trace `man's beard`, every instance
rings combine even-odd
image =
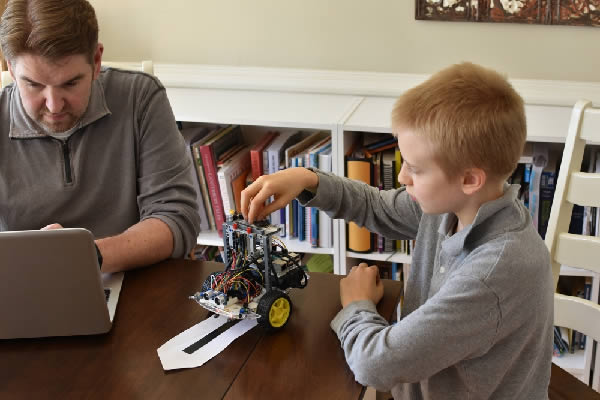
[[[49,121],[44,118],[44,115],[48,115],[48,112],[42,112],[42,114],[37,118],[36,122],[43,128],[48,132],[54,134],[60,134],[65,132],[71,129],[76,125],[80,118],[80,116],[76,116],[69,112],[66,113],[66,116],[59,121]]]

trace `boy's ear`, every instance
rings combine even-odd
[[[462,191],[467,195],[471,195],[475,193],[481,189],[486,183],[487,175],[483,169],[479,168],[468,168],[464,173],[462,177]]]

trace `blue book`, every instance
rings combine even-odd
[[[310,207],[310,239],[311,247],[318,247],[319,226],[318,222],[319,214],[319,210],[314,207]],[[327,143],[309,152],[309,167],[315,168],[319,168],[318,162],[319,154],[331,149],[331,139]]]

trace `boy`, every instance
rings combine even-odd
[[[406,186],[398,190],[383,191],[355,181],[301,168],[291,169],[260,178],[242,193],[242,206],[249,221],[264,217],[296,196],[306,205],[321,208],[334,218],[345,218],[392,239],[416,239],[404,302],[398,323],[390,325],[377,313],[375,305],[381,298],[383,291],[376,268],[358,264],[340,283],[342,309],[330,324],[339,338],[348,363],[359,383],[392,392],[395,399],[547,399],[552,354],[553,286],[548,251],[532,224],[529,214],[517,197],[518,188],[504,183],[516,166],[526,139],[526,127],[523,101],[506,79],[495,72],[470,63],[450,66],[402,95],[396,103],[392,115],[392,127],[404,160],[398,180]],[[276,200],[264,208],[264,201],[272,194]]]

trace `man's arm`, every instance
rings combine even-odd
[[[102,257],[101,271],[107,273],[112,273],[149,265],[156,263],[169,257],[173,250],[173,235],[167,224],[158,218],[149,218],[133,225],[124,232],[117,235],[94,240]],[[41,228],[41,230],[62,229],[62,224],[54,223]]]
[[[103,259],[102,268],[102,272],[111,273],[153,264],[169,257],[173,250],[173,236],[171,231],[167,224],[160,220],[155,218],[148,218],[132,226],[122,233],[118,235],[95,240]]]

